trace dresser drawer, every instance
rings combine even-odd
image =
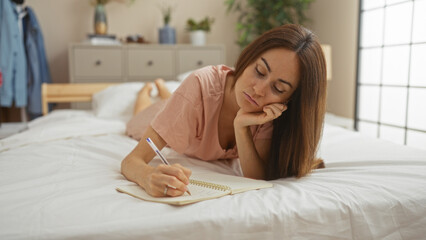
[[[214,65],[223,64],[222,59],[222,52],[219,50],[211,49],[199,49],[195,50],[178,50],[178,62],[179,64],[178,69],[178,73],[182,73],[200,68],[204,66],[210,65]]]
[[[175,63],[174,58],[174,51],[167,49],[154,49],[150,50],[146,49],[138,49],[130,48],[128,51],[128,73],[129,77],[134,78],[148,78],[146,77],[154,78],[161,77],[166,78],[170,78],[174,76],[175,72],[174,67]]]
[[[74,56],[73,60],[74,68],[74,76],[84,78],[96,77],[101,78],[111,78],[120,79],[122,76],[122,53],[121,49],[94,49],[78,48],[73,51]]]

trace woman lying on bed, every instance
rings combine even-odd
[[[155,81],[163,98],[169,98],[144,133],[141,140],[133,150],[122,162],[122,172],[125,177],[141,186],[151,196],[178,196],[184,194],[192,171],[178,164],[153,167],[147,164],[156,155],[144,139],[150,137],[160,150],[167,145],[176,151],[206,161],[211,160],[239,158],[244,177],[268,180],[291,176],[302,177],[314,169],[324,164],[315,157],[322,130],[326,100],[326,67],[322,50],[315,36],[308,30],[300,26],[288,24],[271,30],[263,34],[243,50],[236,63],[235,70],[224,65],[205,67],[192,73],[171,96],[165,91],[161,81]],[[149,105],[149,92],[153,85],[148,84],[141,91],[136,107],[139,112],[131,122],[136,122],[142,117],[151,115],[144,113],[156,108]],[[167,188],[168,184],[177,188]]]

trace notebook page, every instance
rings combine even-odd
[[[223,191],[204,187],[192,184],[189,184],[188,187],[191,193],[191,196],[187,193],[181,196],[175,197],[153,197],[148,194],[139,186],[135,185],[123,186],[117,187],[117,191],[121,192],[126,193],[134,197],[149,201],[165,203],[177,205],[183,205],[204,200],[217,198],[222,196],[229,195],[231,191]]]
[[[216,173],[193,173],[190,178],[213,183],[227,186],[231,188],[232,195],[234,194],[251,190],[274,187],[272,183],[262,180],[258,180],[247,178],[236,176],[222,174]]]

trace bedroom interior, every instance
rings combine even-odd
[[[426,0],[309,0],[305,14],[310,20],[304,24],[318,35],[327,59],[327,112],[318,154],[327,166],[299,179],[292,177],[270,181],[273,187],[249,191],[181,206],[176,206],[137,199],[115,191],[118,186],[136,187],[120,173],[120,162],[138,143],[125,135],[126,123],[130,120],[138,91],[147,82],[159,77],[164,78],[168,88],[172,93],[192,71],[203,66],[221,64],[233,66],[241,50],[237,42],[239,35],[235,28],[240,18],[236,12],[226,11],[229,1],[205,0],[78,0],[22,0],[22,12],[29,6],[36,15],[41,28],[51,80],[40,83],[40,114],[36,117],[25,113],[25,107],[2,107],[0,113],[0,239],[326,239],[423,239],[426,234],[426,124],[426,70],[421,66],[426,58]],[[190,168],[197,177],[214,173],[243,176],[239,159],[203,162],[166,148],[161,151],[172,164],[179,163]],[[191,44],[190,32],[186,29],[187,19],[201,20],[207,16],[214,18],[204,44]],[[95,2],[106,2],[102,15],[95,17]],[[164,40],[165,25],[173,30],[174,40]],[[164,6],[171,8],[168,21],[164,17]],[[156,156],[149,165],[157,165],[162,162]],[[99,30],[106,36],[90,35]],[[154,90],[151,96],[155,102],[158,91]]]

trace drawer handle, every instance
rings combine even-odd
[[[199,60],[197,63],[198,66],[202,66],[203,65],[203,61]]]
[[[151,60],[147,62],[148,67],[149,66],[151,66],[155,63]]]
[[[100,66],[102,64],[101,60],[97,60],[95,63],[96,66]]]

